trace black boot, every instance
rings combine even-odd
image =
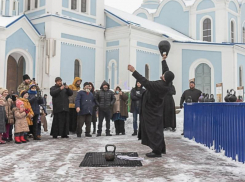
[[[96,134],[96,128],[94,126],[93,133],[91,134]]]
[[[113,136],[109,133],[106,133],[106,136]]]
[[[132,136],[136,136],[137,134],[137,130],[134,130],[134,134],[133,132]]]
[[[89,133],[87,133],[86,132],[85,137],[91,137],[93,136]]]
[[[151,153],[147,153],[146,156],[150,158],[161,157],[162,157],[161,152],[153,151]]]
[[[9,140],[12,141],[13,141],[13,135],[9,135]]]
[[[25,133],[24,138],[27,142],[29,142],[27,135]]]
[[[101,135],[101,133],[97,133],[97,137],[100,137]]]

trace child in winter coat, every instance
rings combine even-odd
[[[31,84],[30,87],[30,89],[28,91],[29,97],[29,101],[31,105],[32,109],[34,113],[33,120],[33,139],[36,140],[42,140],[36,136],[38,136],[38,119],[40,114],[40,110],[39,105],[43,104],[43,99],[40,94],[37,93],[37,86],[35,84]]]
[[[5,117],[6,125],[6,133],[4,133],[2,139],[5,141],[10,142],[10,137],[9,133],[10,135],[10,129],[11,131],[13,127],[12,126],[14,123],[14,118],[12,110],[15,104],[16,98],[15,96],[10,96],[7,89],[0,89],[0,93],[3,98],[5,98],[5,109],[6,119]]]
[[[15,118],[15,143],[18,144],[24,143],[28,142],[24,139],[24,133],[28,132],[29,130],[28,124],[26,118],[27,114],[28,116],[29,110],[27,109],[25,109],[24,104],[21,100],[17,100],[16,103],[16,108],[13,109]]]
[[[31,105],[28,99],[29,97],[29,95],[27,91],[24,90],[20,92],[21,99],[20,97],[19,100],[21,100],[24,104],[25,109],[28,109],[29,111],[28,115],[26,117],[27,122],[29,127],[29,131],[31,126],[32,128],[33,123],[32,119],[34,115],[34,113],[32,109]],[[25,139],[28,143],[29,139],[28,141],[27,136],[29,134],[25,133],[24,136]]]
[[[6,142],[2,140],[2,134],[6,132],[5,121],[6,123],[5,114],[6,116],[5,111],[5,106],[6,102],[3,96],[1,94],[0,96],[0,144],[6,144]]]

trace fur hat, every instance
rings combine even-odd
[[[23,90],[20,92],[20,94],[23,99],[23,96],[27,93],[29,93],[27,91]]]
[[[24,76],[23,74],[23,81],[28,80],[26,79],[30,79],[29,75],[25,74]]]
[[[175,77],[174,73],[170,71],[166,71],[168,72],[165,72],[164,77],[167,83],[169,83],[173,81]]]
[[[9,91],[7,89],[1,88],[0,87],[0,92],[1,96],[5,91]]]
[[[20,101],[22,100],[17,99],[16,103],[16,107],[20,109],[20,106],[25,104],[23,103],[25,102]]]

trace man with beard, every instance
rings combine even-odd
[[[23,82],[18,86],[17,90],[19,95],[20,95],[20,92],[24,90],[24,91],[28,91],[29,90],[29,86],[31,81],[29,76],[26,74],[24,75],[23,76]]]
[[[171,128],[171,131],[176,131],[176,118],[175,107],[175,103],[173,97],[176,93],[175,87],[174,86],[172,82],[170,83],[169,84],[170,87],[169,91],[164,98],[163,107],[163,126],[165,129]],[[162,75],[169,71],[169,68],[167,64],[166,59],[169,53],[171,46],[169,42],[167,41],[161,41],[158,46],[162,57]]]
[[[69,97],[69,130],[71,133],[75,133],[77,128],[77,113],[75,107],[75,101],[77,96],[77,92],[80,90],[80,86],[82,82],[82,79],[78,77],[75,77],[75,78],[72,85],[69,85],[70,90],[72,90],[73,94],[73,95]]]
[[[106,119],[106,136],[112,136],[110,133],[110,126],[111,112],[111,108],[115,102],[116,100],[114,94],[115,93],[108,89],[110,89],[110,85],[105,81],[101,84],[100,90],[96,95],[96,103],[99,108],[99,121],[97,133],[97,137],[101,136],[103,120]]]
[[[66,84],[62,84],[62,79],[59,77],[58,76],[55,80],[56,83],[55,86],[51,87],[50,90],[50,94],[52,97],[53,108],[53,112],[54,116],[51,131],[51,136],[52,134],[53,138],[58,138],[56,137],[61,136],[63,138],[70,138],[68,137],[69,133],[69,101],[68,97],[71,96],[72,96],[73,92],[72,91]]]
[[[166,150],[163,132],[163,114],[162,110],[163,106],[163,101],[165,96],[169,90],[169,84],[174,80],[174,75],[171,71],[167,71],[164,75],[161,76],[161,80],[155,81],[149,81],[144,77],[138,73],[132,65],[128,65],[128,70],[133,73],[132,75],[147,89],[143,94],[142,99],[140,115],[140,124],[138,138],[142,140],[142,144],[149,146],[152,150],[152,152],[146,154],[147,157],[162,157],[162,153],[165,154]]]

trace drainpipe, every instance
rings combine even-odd
[[[132,28],[130,23],[129,28],[129,63],[131,63],[131,32]],[[131,89],[130,86],[130,74],[128,77],[128,89],[130,90]]]
[[[234,58],[236,58],[235,53],[235,45],[233,45],[233,55],[234,65],[233,63],[234,76],[233,87],[235,91],[236,89],[236,85],[237,81],[236,76],[237,69],[236,69],[235,65],[237,65],[236,59]]]

